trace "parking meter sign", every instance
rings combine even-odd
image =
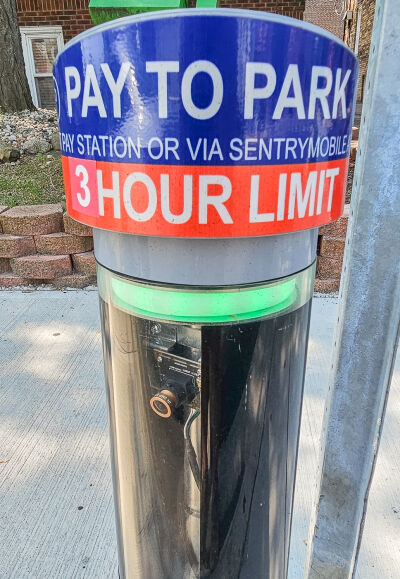
[[[218,9],[163,12],[125,18],[91,30],[70,42],[58,57],[53,70],[59,93],[58,103],[63,165],[69,214],[79,221],[98,228],[135,234],[176,237],[235,237],[272,235],[317,227],[338,218],[343,210],[358,69],[356,58],[346,46],[330,34],[297,20],[246,11]]]

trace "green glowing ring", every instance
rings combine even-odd
[[[299,295],[304,284],[304,274],[308,280],[313,278],[313,267],[312,272],[308,270],[277,282],[249,287],[239,287],[228,289],[181,289],[146,285],[122,279],[108,272],[106,274],[110,283],[109,288],[111,301],[116,307],[140,316],[175,321],[197,323],[222,323],[253,319],[270,315],[288,308],[298,301]]]

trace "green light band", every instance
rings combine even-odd
[[[105,301],[109,301],[118,308],[141,317],[193,323],[224,323],[247,320],[270,316],[284,310],[300,307],[311,297],[314,274],[314,266],[297,274],[281,280],[262,285],[245,286],[226,289],[197,289],[160,286],[134,282],[120,277],[99,266],[98,271],[100,294]]]
[[[287,307],[293,301],[295,289],[295,280],[288,281],[272,288],[248,289],[240,289],[236,291],[225,292],[207,291],[185,291],[171,290],[142,286],[133,286],[120,279],[113,279],[111,284],[113,302],[119,306],[144,316],[154,315],[161,319],[171,319],[175,321],[194,321],[204,323],[214,321],[225,322],[231,320],[250,319],[268,314]]]

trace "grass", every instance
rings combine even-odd
[[[64,198],[64,190],[61,163],[61,159],[59,155],[49,156],[39,154],[31,157],[23,156],[18,164],[11,164],[7,163],[0,165],[0,205],[6,205],[10,207],[18,205],[32,205],[61,202]]]

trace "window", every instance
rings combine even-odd
[[[35,106],[42,108],[55,109],[55,99],[52,75],[52,66],[57,55],[63,46],[63,41],[62,28],[59,26],[46,26],[42,27],[20,27],[21,34],[26,73],[32,96]]]

